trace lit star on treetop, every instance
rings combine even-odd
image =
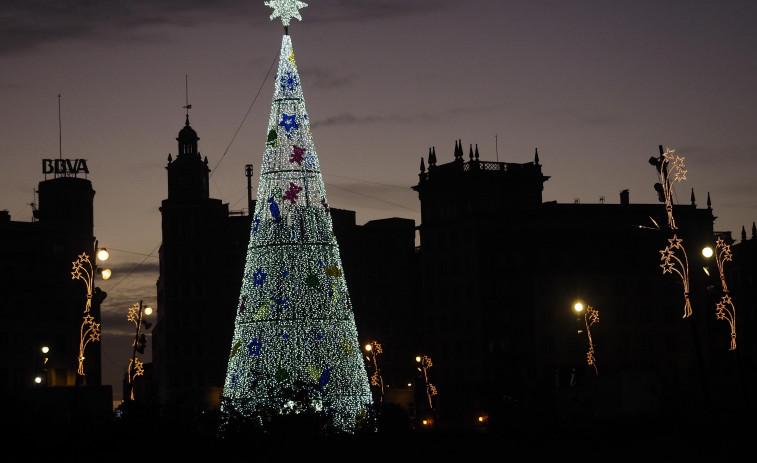
[[[280,16],[283,25],[288,28],[291,18],[295,18],[301,21],[302,19],[298,10],[301,8],[307,7],[307,4],[298,0],[273,0],[264,2],[264,4],[274,9],[274,10],[270,17],[271,20]]]

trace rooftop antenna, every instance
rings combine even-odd
[[[496,159],[498,163],[498,136],[495,132],[495,147]]]
[[[59,128],[59,159],[62,159],[62,138],[61,119],[61,104],[60,102],[61,96],[60,92],[58,95],[58,106]]]
[[[182,109],[186,109],[186,113],[187,121],[188,123],[188,110],[192,107],[188,102],[188,75],[185,74],[185,91],[186,105]]]

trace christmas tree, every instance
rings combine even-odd
[[[298,9],[307,5],[296,0],[273,0],[265,3],[275,9],[270,19],[280,16],[285,27],[283,36],[258,190],[223,396],[221,430],[229,433],[249,428],[269,429],[284,418],[305,417],[324,429],[352,433],[365,423],[372,401],[365,367],[359,347],[355,323],[324,187],[288,29],[291,17],[300,18]]]

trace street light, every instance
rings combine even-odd
[[[368,354],[365,359],[372,363],[373,371],[371,378],[371,385],[380,387],[379,403],[383,403],[384,385],[383,380],[377,362],[377,356],[382,353],[382,348],[381,344],[375,341],[372,341],[363,347]]]
[[[432,400],[432,396],[437,395],[437,391],[435,386],[430,383],[428,375],[428,370],[433,364],[430,358],[425,355],[420,356],[416,356],[415,360],[419,365],[418,370],[423,373],[427,397],[431,410],[434,411],[434,408]]]
[[[33,379],[36,384],[41,384],[44,382],[47,387],[49,378],[48,375],[47,364],[49,359],[47,355],[50,350],[48,346],[43,346],[40,350],[42,354],[42,364],[40,368],[41,372]]]
[[[136,377],[144,374],[143,362],[137,358],[137,353],[144,354],[145,347],[147,340],[145,334],[141,332],[143,325],[145,329],[150,329],[151,323],[143,319],[143,315],[152,315],[152,307],[145,307],[141,299],[139,303],[135,303],[129,310],[127,317],[127,321],[131,321],[135,324],[136,330],[135,337],[133,343],[133,353],[128,368],[128,380],[129,396],[130,400],[134,401],[134,393],[133,382]]]
[[[109,255],[105,248],[97,249],[97,241],[95,241],[95,259],[93,263],[90,259],[90,256],[85,252],[78,256],[77,260],[73,262],[72,279],[82,279],[85,283],[87,300],[84,311],[83,320],[80,331],[80,347],[78,359],[78,375],[85,376],[83,364],[85,358],[84,354],[86,346],[90,342],[100,340],[100,323],[96,323],[94,318],[91,313],[93,303],[96,309],[96,313],[99,313],[99,307],[103,300],[107,297],[107,293],[103,291],[98,287],[93,286],[95,275],[99,272],[105,281],[112,275],[110,269],[99,270],[97,264],[97,258],[103,261],[108,259]]]
[[[594,347],[591,335],[590,327],[595,323],[599,323],[599,315],[597,310],[588,305],[586,307],[585,313],[583,303],[577,301],[572,308],[578,313],[584,312],[584,323],[586,328],[589,345],[589,350],[587,353],[587,364],[594,367],[596,375],[598,372],[595,356],[594,355]],[[583,331],[579,328],[578,332],[579,334]]]

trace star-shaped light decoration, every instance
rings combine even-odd
[[[689,289],[690,285],[689,276],[688,261],[686,253],[682,243],[683,240],[679,238],[674,233],[673,238],[668,239],[669,245],[664,249],[660,251],[661,257],[661,266],[663,274],[668,273],[673,274],[674,272],[680,276],[684,287],[684,291],[685,305],[683,318],[690,316],[692,312],[689,296]]]
[[[274,10],[270,17],[271,20],[279,16],[285,28],[288,28],[291,18],[295,18],[301,21],[302,19],[298,9],[309,6],[305,3],[298,0],[271,0],[264,2],[264,4],[274,9]]]

